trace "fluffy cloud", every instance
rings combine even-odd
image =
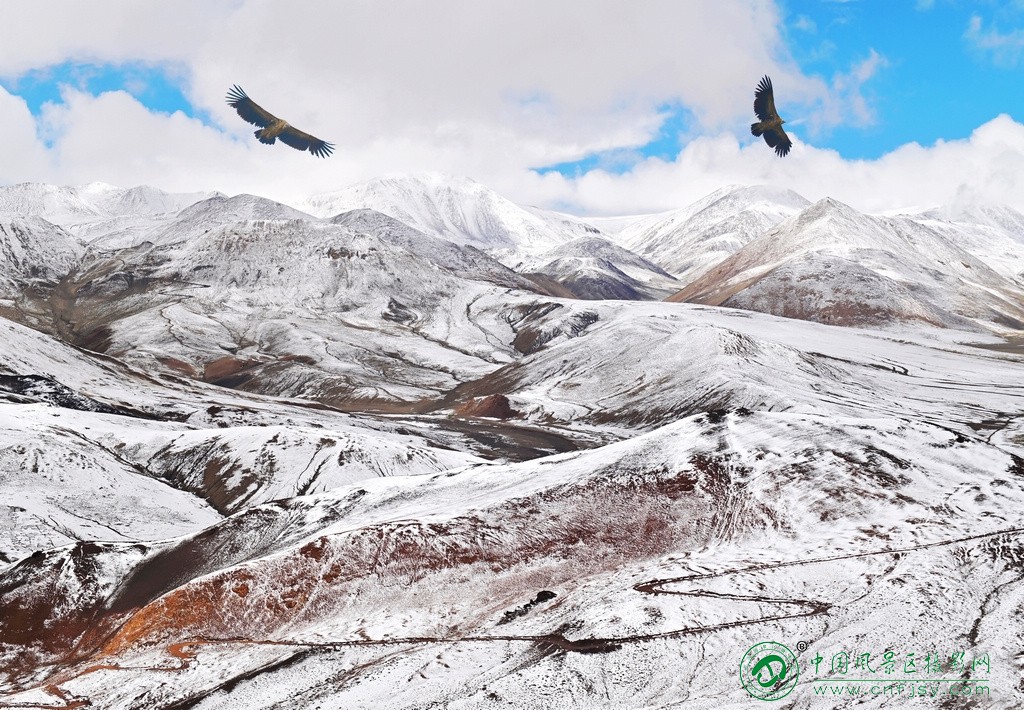
[[[648,159],[626,174],[614,175],[595,170],[573,181],[551,174],[535,178],[528,187],[535,198],[547,195],[584,213],[619,214],[665,210],[684,205],[726,184],[772,184],[787,187],[813,200],[831,196],[864,211],[879,212],[967,201],[1003,202],[1024,210],[1024,126],[1004,114],[976,129],[968,139],[936,143],[933,147],[908,144],[876,160],[845,160],[835,151],[819,149],[796,140],[792,153],[782,161],[759,143],[741,143],[731,134],[700,138],[687,145],[673,162]]]
[[[155,62],[180,59],[192,55],[213,38],[213,31],[220,31],[237,3],[200,0],[156,0],[144,3],[133,0],[91,0],[87,2],[67,2],[63,0],[10,0],[3,3],[4,40],[0,45],[0,76],[13,77],[30,70],[58,64],[68,59],[87,62],[126,61],[144,61]]]
[[[943,201],[973,188],[1018,201],[1022,128],[1005,116],[981,127],[970,139],[927,147],[908,145],[876,161],[849,161],[799,141],[791,156],[781,161],[747,134],[753,83],[766,72],[784,89],[788,116],[805,118],[810,137],[843,121],[869,123],[873,116],[863,88],[886,61],[875,52],[829,82],[800,73],[780,36],[780,14],[773,0],[657,0],[629,6],[615,0],[592,0],[586,7],[544,0],[345,2],[245,2],[241,0],[94,0],[88,4],[14,0],[5,4],[5,21],[20,29],[0,45],[0,78],[68,61],[105,63],[144,62],[184,71],[186,95],[205,120],[153,112],[123,91],[92,96],[70,87],[34,121],[23,101],[0,90],[0,124],[10,139],[0,149],[0,181],[37,180],[73,184],[98,180],[122,185],[151,184],[170,190],[218,189],[228,193],[253,192],[288,201],[385,173],[432,170],[468,175],[520,201],[599,214],[671,209],[728,183],[769,182],[788,185],[810,198],[831,194],[866,210]],[[530,168],[579,158],[596,152],[625,157],[658,134],[668,106],[684,107],[693,120],[685,135],[692,138],[674,160],[642,159],[621,175],[596,169],[573,180],[557,174],[538,175]],[[337,144],[335,156],[322,161],[286,148],[262,146],[223,100],[226,88],[238,82],[260,103],[300,127]]]
[[[659,105],[685,104],[705,127],[719,128],[746,114],[752,78],[768,70],[791,86],[794,100],[824,101],[829,90],[819,81],[801,76],[779,38],[777,10],[772,0],[652,0],[636,6],[610,0],[594,0],[585,6],[541,0],[498,0],[482,3],[457,0],[374,2],[243,2],[224,0],[155,1],[95,0],[87,4],[16,0],[5,5],[5,21],[20,29],[0,47],[0,76],[11,76],[63,61],[171,63],[191,68],[190,99],[224,123],[235,120],[221,101],[226,87],[238,82],[267,105],[288,108],[289,120],[334,134],[340,148],[353,150],[384,135],[402,140],[444,127],[455,130],[505,127],[527,149],[523,157],[540,163],[574,159],[593,151],[642,144],[657,131]]]
[[[44,180],[50,177],[53,173],[50,157],[42,141],[37,137],[36,124],[25,102],[17,96],[13,96],[0,87],[0,133],[5,137],[0,143],[0,182],[6,183]]]

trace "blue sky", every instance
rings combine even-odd
[[[845,158],[876,158],[908,142],[931,144],[940,139],[947,140],[965,138],[977,127],[1004,112],[1018,120],[1024,119],[1024,65],[1021,51],[1024,47],[1024,2],[993,2],[886,0],[835,2],[808,0],[784,0],[785,23],[784,35],[795,60],[805,72],[829,77],[876,51],[885,61],[868,83],[864,93],[876,117],[870,126],[840,126],[814,140],[816,145],[837,149]],[[1008,45],[1002,52],[978,46],[986,37],[998,43],[1002,38]],[[971,33],[972,23],[981,22],[980,29]],[[777,87],[781,102],[785,87]]]
[[[861,88],[871,119],[813,130],[804,122],[789,129],[817,147],[834,149],[847,159],[876,159],[906,143],[933,144],[939,140],[966,139],[977,127],[1003,113],[1024,120],[1024,1],[993,2],[956,0],[780,0],[781,34],[791,55],[804,74],[818,76],[828,83],[876,55],[878,66]],[[632,151],[634,157],[674,158],[692,134],[694,119],[683,106],[661,106],[667,117],[655,140]],[[628,169],[629,159],[618,150],[537,168],[541,174],[554,171],[571,177],[602,165],[612,171]],[[777,107],[786,121],[799,121],[803,106],[787,100],[787,85],[775,79]],[[758,77],[751,77],[751,97]]]
[[[187,77],[185,71],[164,64],[156,65],[135,62],[113,65],[74,61],[66,61],[59,64],[29,71],[16,77],[0,81],[0,86],[25,100],[31,112],[38,117],[46,103],[62,103],[61,91],[66,86],[95,95],[105,92],[122,90],[128,92],[151,110],[167,113],[181,111],[192,118],[198,114],[183,92],[183,86]]]
[[[291,6],[287,0],[93,0],[83,3],[49,0],[5,0],[5,19],[20,30],[0,42],[0,131],[0,182],[148,184],[172,190],[250,192],[283,199],[334,189],[376,176],[425,170],[469,176],[520,202],[592,215],[659,211],[687,204],[726,184],[778,183],[813,199],[828,195],[869,211],[942,204],[971,194],[1024,205],[1024,0],[648,0],[633,5],[616,0],[388,0],[306,0],[316,23],[282,22]],[[236,82],[267,109],[337,146],[330,160],[317,160],[282,146],[264,147],[223,101],[226,90]],[[765,72],[774,79],[778,107],[797,143],[784,160],[749,134],[754,86]]]

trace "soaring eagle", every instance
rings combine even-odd
[[[236,110],[239,116],[251,124],[262,128],[253,133],[262,143],[273,144],[278,137],[285,144],[301,151],[307,150],[315,156],[325,158],[332,153],[334,146],[309,134],[299,130],[268,112],[250,99],[238,85],[234,85],[227,94],[227,103]]]
[[[768,76],[764,76],[755,90],[754,111],[760,122],[751,124],[751,133],[755,136],[763,136],[767,144],[774,149],[778,156],[783,157],[787,155],[792,146],[792,142],[781,126],[786,122],[781,119],[776,111],[771,80]]]

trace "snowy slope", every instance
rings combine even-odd
[[[1011,207],[1004,205],[973,204],[964,206],[939,208],[916,214],[910,214],[910,218],[939,233],[985,263],[999,274],[1014,280],[1019,284],[1024,284],[1024,215]]]
[[[537,286],[475,247],[459,245],[450,241],[426,234],[380,212],[368,209],[358,209],[339,214],[330,219],[331,223],[346,227],[355,232],[370,235],[425,259],[461,277],[473,280],[485,281],[504,286],[529,290],[536,290]]]
[[[59,227],[39,217],[30,216],[26,217],[11,213],[0,213],[0,283],[6,291],[18,284],[23,288],[30,282],[55,282],[74,268],[84,253],[84,245],[77,239]]]
[[[1002,276],[939,231],[905,217],[870,217],[832,199],[823,199],[751,243],[669,299],[729,306],[836,324],[859,325],[914,321],[964,329],[1020,327],[1024,322],[1024,294],[1018,285]]]
[[[269,221],[278,220],[313,220],[311,216],[280,203],[261,197],[245,194],[230,197],[217,195],[194,203],[177,212],[157,215],[132,215],[115,217],[105,221],[75,226],[73,231],[89,242],[90,251],[108,255],[114,250],[140,246],[148,242],[159,244],[173,244],[202,234],[215,227],[235,222],[253,220]]]
[[[123,188],[101,183],[91,183],[74,189],[83,200],[109,216],[129,216],[156,215],[177,212],[200,201],[222,195],[206,192],[178,193],[169,193],[151,186],[138,186],[131,188]]]
[[[659,300],[678,290],[682,285],[678,280],[654,264],[602,236],[589,235],[577,238],[525,261],[517,267],[520,272],[540,273],[565,286],[578,298],[593,299]]]
[[[277,395],[302,396],[345,407],[370,405],[410,407],[513,357],[510,328],[494,313],[478,324],[470,313],[473,301],[485,293],[509,286],[467,279],[442,265],[369,233],[358,233],[338,225],[304,220],[236,222],[217,227],[214,221],[188,221],[188,241],[171,244],[146,244],[99,258],[67,282],[60,312],[79,343],[149,368],[161,365],[213,382]]]
[[[0,212],[0,316],[51,332],[54,327],[52,309],[49,302],[53,289],[62,277],[77,266],[86,248],[76,237],[40,217]]]
[[[195,531],[221,518],[212,507],[201,498],[176,489],[152,477],[146,470],[125,458],[122,451],[99,444],[96,439],[105,429],[147,435],[166,426],[153,421],[55,408],[40,404],[0,404],[0,494],[6,503],[0,507],[0,563],[11,562],[35,550],[47,549],[84,539],[130,541],[168,537]]]
[[[473,246],[487,252],[509,266],[513,266],[524,257],[549,249],[579,235],[580,227],[550,212],[543,216],[515,204],[486,187],[469,179],[433,173],[420,174],[373,179],[338,191],[312,196],[297,207],[322,218],[359,208],[366,208],[381,212],[423,232],[459,244]]]
[[[692,689],[742,703],[735,677],[713,670],[777,627],[832,653],[853,635],[877,645],[897,626],[905,643],[933,643],[936,630],[965,635],[1004,658],[1016,641],[1004,628],[1021,620],[1014,601],[1024,589],[1010,573],[1018,563],[1024,486],[1017,473],[1022,462],[994,445],[913,420],[742,412],[689,417],[641,436],[598,449],[514,465],[473,467],[429,477],[378,479],[323,495],[280,501],[243,511],[197,535],[149,545],[74,545],[27,559],[0,578],[0,609],[20,609],[17,618],[0,611],[0,624],[18,652],[2,656],[11,703],[32,702],[32,681],[23,664],[55,663],[67,669],[50,681],[50,693],[112,708],[168,705],[205,698],[204,706],[301,707],[318,702],[334,708],[384,701],[391,707],[422,707],[423,701],[472,707],[536,707],[537,697],[555,697],[564,707],[594,707],[593,679],[605,679],[611,705],[682,701]],[[1016,665],[1009,662],[994,678],[1012,684]],[[932,584],[950,566],[959,571],[943,576],[949,597]],[[567,665],[585,681],[565,683]],[[963,492],[951,507],[949,491]]]
[[[219,195],[219,193],[168,193],[150,186],[122,188],[102,183],[93,183],[76,187],[29,183],[0,187],[0,212],[8,212],[24,217],[38,217],[60,226],[83,242],[88,243],[102,237],[102,247],[127,247],[144,239],[161,224],[169,222],[174,214],[194,203]]]
[[[573,238],[577,238],[593,236],[605,236],[600,228],[595,225],[590,218],[584,218],[552,210],[548,210],[533,206],[523,206],[526,210],[536,215],[545,221],[560,228]]]
[[[0,212],[14,212],[23,216],[39,216],[55,224],[68,227],[121,216],[148,216],[178,211],[195,202],[210,197],[212,193],[170,193],[148,186],[122,188],[102,183],[92,183],[82,186],[62,186],[34,183],[23,183],[0,187]]]
[[[790,190],[763,185],[753,186],[730,186],[719,190],[682,209],[637,219],[616,234],[617,241],[627,248],[657,264],[685,283],[691,282],[749,242],[811,203]]]
[[[368,477],[429,472],[480,460],[461,436],[410,422],[384,422],[228,390],[175,377],[157,379],[107,358],[99,358],[56,341],[49,336],[0,318],[0,501],[0,566],[34,550],[78,539],[151,539],[193,531],[216,520],[217,513],[278,497],[323,490]]]
[[[709,253],[738,249],[697,281],[700,299],[809,317],[805,320],[705,304],[555,298],[494,259],[498,242],[567,280],[591,268],[629,284],[665,279],[650,262],[605,241],[589,222],[499,202],[485,190],[452,178],[417,177],[363,189],[405,217],[366,205],[337,211],[325,197],[313,215],[256,196],[216,197],[160,214],[161,197],[142,190],[86,229],[91,249],[60,257],[45,245],[73,231],[32,233],[42,247],[6,268],[46,265],[50,288],[13,280],[13,298],[33,298],[53,316],[54,336],[0,318],[0,706],[60,708],[493,708],[750,707],[735,672],[743,650],[766,638],[786,642],[799,652],[802,683],[786,701],[796,708],[850,707],[814,694],[814,656],[854,650],[924,651],[941,639],[972,654],[990,653],[994,705],[1023,703],[1018,631],[1024,624],[1024,349],[979,329],[1018,318],[1016,215],[997,207],[875,218],[827,200],[799,211],[799,198],[759,188],[725,190],[686,219]],[[758,237],[751,232],[773,210],[794,213]],[[545,249],[531,246],[538,222],[555,236]],[[95,209],[114,192],[92,185]],[[893,698],[868,699],[857,706],[889,707]],[[859,328],[812,322],[834,316]]]
[[[604,217],[597,217],[589,216],[585,218],[586,223],[590,224],[601,231],[603,234],[617,238],[626,228],[643,220],[658,216],[659,215],[643,214],[641,215],[631,215]]]
[[[513,322],[520,334],[540,341],[542,345],[516,361],[455,389],[447,398],[450,405],[492,395],[506,396],[514,410],[530,421],[645,429],[704,411],[723,410],[833,412],[848,416],[904,416],[957,429],[965,434],[1004,420],[1024,395],[1019,358],[1014,356],[992,357],[994,352],[949,340],[935,341],[936,331],[891,333],[838,327],[689,304],[551,302],[536,309],[543,319],[533,324],[529,316]]]
[[[41,217],[55,224],[66,224],[91,220],[107,216],[103,211],[83,198],[77,189],[73,187],[34,183],[21,183],[13,185],[0,186],[0,211],[14,213],[27,217]]]

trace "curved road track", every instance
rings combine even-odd
[[[301,651],[332,650],[361,647],[464,643],[525,642],[537,644],[550,653],[605,653],[615,651],[624,644],[710,633],[731,628],[826,614],[833,605],[823,600],[791,599],[738,595],[704,591],[676,591],[665,588],[675,584],[696,582],[715,578],[878,556],[899,555],[1002,536],[1024,534],[1024,526],[953,539],[900,548],[814,558],[803,560],[760,564],[714,572],[653,579],[635,584],[633,589],[644,594],[710,598],[773,604],[790,609],[785,613],[708,625],[700,625],[657,633],[571,640],[558,632],[541,635],[497,635],[456,637],[411,637],[381,640],[357,640],[330,642],[310,642],[235,638],[207,639],[199,638],[168,645],[167,652],[180,663],[172,666],[147,666],[133,667],[110,664],[92,665],[83,670],[37,687],[55,698],[56,704],[0,702],[0,708],[37,708],[45,710],[69,710],[93,705],[88,698],[71,695],[58,684],[101,670],[138,670],[172,672],[187,670],[195,659],[198,646],[247,644],[293,647]]]

